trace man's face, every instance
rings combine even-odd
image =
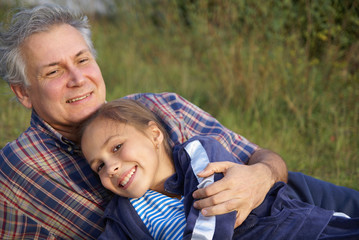
[[[43,119],[53,127],[66,136],[65,132],[71,132],[71,129],[87,117],[105,102],[105,97],[106,93],[105,84],[100,69],[81,34],[74,28],[66,24],[53,26],[49,31],[34,34],[25,41],[22,47],[22,51],[26,65],[26,74],[30,83],[29,87],[25,89],[24,98],[20,100],[23,105],[28,108],[33,108],[39,115]]]

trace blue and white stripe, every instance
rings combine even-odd
[[[141,198],[131,198],[130,201],[133,206],[144,223],[154,239],[158,240],[162,239],[175,240],[182,239],[185,226],[186,222],[184,211],[183,199],[179,200],[179,199],[169,197],[165,195],[152,190],[148,190]]]

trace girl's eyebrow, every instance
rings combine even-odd
[[[118,134],[114,134],[116,135],[109,136],[104,143],[103,142],[102,148],[106,146],[104,145],[106,145],[114,138],[120,137],[122,135]]]
[[[116,135],[113,135],[107,138],[106,141],[102,144],[101,148],[105,147],[113,138],[116,138],[122,135],[118,134],[114,134]],[[93,163],[97,161],[97,160],[95,157],[94,159],[88,160],[89,165],[92,166]]]
[[[90,159],[92,160],[88,160],[88,164],[92,167],[92,165],[98,160],[96,159]]]

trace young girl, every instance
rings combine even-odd
[[[141,104],[133,100],[119,99],[105,104],[83,124],[81,148],[92,169],[99,174],[102,184],[116,195],[107,207],[104,215],[107,220],[105,230],[99,239],[235,239],[324,239],[328,238],[343,239],[355,239],[359,237],[359,220],[333,216],[333,212],[316,207],[302,202],[291,200],[285,195],[285,183],[276,183],[267,195],[263,203],[252,212],[243,224],[234,230],[236,211],[218,216],[204,217],[193,205],[192,191],[212,183],[220,179],[224,175],[216,174],[204,179],[196,176],[210,162],[225,160],[238,161],[218,142],[210,137],[197,136],[190,139],[184,143],[176,146],[171,150],[168,137],[164,127],[154,114]]]

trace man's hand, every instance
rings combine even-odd
[[[260,149],[255,152],[250,159],[248,165],[243,165],[230,162],[217,162],[209,164],[202,172],[197,175],[200,177],[207,177],[213,174],[223,172],[224,178],[204,188],[196,190],[193,194],[193,198],[198,199],[193,206],[201,210],[202,214],[205,216],[219,215],[233,211],[237,211],[236,227],[242,224],[252,210],[259,206],[263,201],[266,195],[275,182],[280,181],[287,182],[287,169],[283,160],[276,154],[268,150]]]

